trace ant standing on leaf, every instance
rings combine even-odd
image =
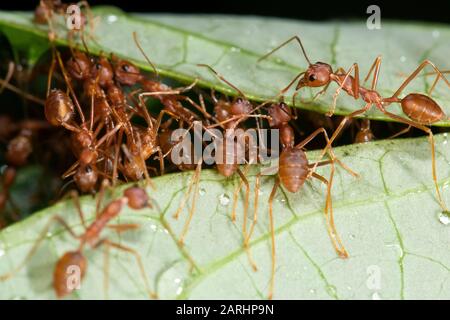
[[[150,288],[144,265],[138,252],[133,249],[122,244],[117,243],[101,235],[105,228],[109,228],[119,233],[139,228],[138,224],[115,224],[109,223],[120,214],[124,206],[127,205],[132,209],[138,210],[148,207],[152,207],[148,196],[144,189],[137,187],[130,187],[124,190],[122,197],[111,201],[100,210],[101,202],[103,198],[104,191],[108,186],[108,182],[104,180],[100,193],[97,199],[96,214],[94,221],[88,225],[85,220],[84,214],[80,206],[77,194],[72,192],[73,200],[84,230],[82,234],[76,234],[63,218],[57,215],[51,218],[22,262],[11,271],[0,276],[0,281],[5,281],[13,276],[25,267],[37,250],[39,246],[45,238],[52,225],[56,222],[60,224],[71,236],[79,241],[79,245],[77,249],[64,253],[58,260],[55,266],[53,277],[53,287],[58,298],[62,298],[74,291],[75,287],[69,286],[71,273],[68,268],[78,267],[80,278],[80,282],[86,273],[88,262],[84,254],[87,246],[92,249],[96,249],[102,246],[105,248],[104,283],[105,294],[107,295],[109,279],[109,261],[107,260],[109,249],[116,249],[131,254],[135,257],[137,265],[148,295],[150,299],[157,298],[156,294]]]
[[[356,174],[345,166],[334,154],[332,148],[329,148],[328,153],[331,159],[310,164],[303,148],[316,137],[322,133],[328,143],[329,139],[327,133],[323,127],[316,130],[302,141],[295,146],[294,131],[289,122],[293,118],[293,114],[289,108],[284,102],[273,104],[268,107],[268,113],[270,116],[269,124],[272,129],[278,129],[280,134],[281,152],[279,157],[278,172],[275,183],[269,197],[269,221],[271,237],[271,245],[272,249],[271,256],[272,260],[270,281],[269,288],[269,299],[272,299],[274,288],[276,264],[275,227],[273,213],[273,203],[277,190],[281,185],[288,191],[292,193],[298,192],[302,187],[307,179],[314,178],[319,180],[327,186],[326,201],[324,212],[326,219],[328,232],[333,245],[338,255],[342,258],[347,258],[348,254],[336,230],[333,213],[331,192],[335,168],[335,162],[355,176]],[[317,166],[329,165],[331,166],[329,179],[327,179],[315,172]],[[247,248],[257,222],[257,210],[255,210],[252,226],[244,244]],[[259,192],[259,180],[262,173],[256,175],[256,182],[255,199]]]
[[[322,62],[311,63],[299,37],[294,36],[262,57],[258,61],[262,60],[293,40],[297,41],[309,65],[306,71],[299,73],[279,94],[284,94],[298,80],[293,97],[293,102],[301,87],[324,87],[316,96],[326,92],[331,82],[336,82],[339,86],[335,92],[332,106],[327,115],[331,116],[334,112],[338,95],[342,89],[350,96],[357,100],[361,97],[365,103],[364,107],[352,112],[343,119],[333,134],[319,158],[323,157],[349,120],[363,114],[370,109],[373,105],[385,115],[394,120],[409,126],[399,134],[406,132],[414,127],[428,134],[431,147],[432,175],[439,204],[444,212],[448,210],[442,198],[438,183],[436,170],[435,147],[434,137],[431,129],[427,126],[447,118],[443,110],[430,96],[439,80],[442,79],[450,89],[450,83],[436,66],[429,60],[423,61],[402,84],[391,97],[382,97],[376,89],[381,63],[381,56],[376,58],[364,80],[365,83],[374,72],[370,89],[359,85],[359,66],[355,62],[347,72],[340,67],[335,73],[329,64]],[[402,98],[398,97],[409,84],[426,66],[431,66],[436,73],[436,77],[427,95],[419,93],[411,93]],[[386,107],[393,103],[399,103],[403,111],[409,119],[397,115],[387,111]]]

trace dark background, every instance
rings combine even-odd
[[[342,0],[289,0],[209,0],[128,0],[124,1],[112,0],[95,1],[91,0],[90,5],[109,4],[117,6],[126,11],[145,12],[205,13],[249,14],[254,15],[272,16],[310,20],[344,19],[366,18],[366,10],[369,5],[374,4],[380,6],[382,19],[398,19],[411,21],[415,20],[450,23],[450,0],[408,0],[386,0],[382,1],[376,0],[354,0],[350,1]],[[33,10],[39,0],[0,0],[0,9],[17,10]],[[71,1],[62,0],[66,3]]]

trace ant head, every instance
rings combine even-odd
[[[289,122],[292,118],[291,110],[290,109],[284,102],[279,102],[281,103],[271,104],[267,109],[268,113],[271,118],[269,119],[269,123],[270,127],[278,127],[284,123],[285,123]]]
[[[252,104],[246,99],[241,97],[237,97],[239,98],[234,99],[230,106],[230,110],[231,114],[236,115],[240,115],[249,114],[252,112],[253,108]]]
[[[135,65],[129,61],[120,59],[115,62],[114,73],[117,81],[121,84],[131,86],[135,84],[140,81],[143,77],[140,72],[140,69]]]
[[[86,271],[87,265],[87,260],[80,251],[69,251],[64,254],[57,262],[54,271],[54,275],[53,284],[56,295],[59,298],[61,298],[72,292],[76,288],[68,285],[71,279],[68,279],[72,274],[74,267],[78,268],[77,272],[78,271],[81,278],[80,281],[84,276]]]
[[[151,206],[148,195],[144,189],[136,186],[135,186],[127,188],[124,192],[124,196],[128,199],[128,204],[132,209],[136,209],[136,210],[145,208],[146,207],[151,207]]]
[[[333,72],[331,66],[328,64],[320,62],[316,62],[315,64],[311,64],[305,72],[304,76],[300,80],[295,90],[297,90],[303,87],[319,87],[327,85],[331,81],[330,77]]]
[[[84,80],[89,78],[91,69],[91,61],[85,53],[80,51],[75,51],[71,58],[66,62],[66,67],[70,76],[77,80]]]
[[[114,73],[112,67],[107,58],[103,57],[101,57],[94,61],[93,65],[91,69],[91,73],[92,77],[96,80],[101,87],[106,87],[112,83],[113,83],[113,79]]]
[[[79,166],[74,176],[74,180],[77,186],[81,192],[85,193],[89,192],[93,192],[97,183],[98,177],[98,175],[96,171],[91,165],[87,165],[83,166]]]

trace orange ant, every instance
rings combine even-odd
[[[137,187],[130,187],[124,190],[123,196],[110,202],[100,210],[101,202],[103,198],[103,192],[108,185],[107,180],[104,180],[101,191],[98,197],[96,207],[96,218],[91,224],[87,224],[76,193],[71,193],[82,224],[84,228],[84,232],[80,234],[76,234],[63,218],[58,215],[53,216],[49,221],[24,259],[20,264],[11,271],[0,276],[0,281],[4,281],[10,278],[22,269],[36,252],[39,246],[46,236],[51,226],[56,222],[69,232],[71,236],[79,241],[79,245],[77,249],[72,251],[68,251],[59,258],[55,266],[53,277],[53,287],[58,298],[62,298],[67,295],[73,292],[75,288],[69,287],[68,282],[70,275],[69,268],[75,266],[80,269],[80,282],[86,273],[87,265],[87,260],[84,254],[86,245],[92,249],[96,249],[103,245],[107,251],[111,248],[117,249],[134,255],[147,291],[150,298],[156,298],[156,294],[150,290],[148,278],[145,272],[143,263],[138,252],[133,249],[126,246],[112,241],[105,237],[100,236],[105,228],[110,228],[118,232],[123,232],[139,228],[138,224],[111,224],[110,222],[119,215],[125,205],[127,205],[131,208],[137,210],[148,207],[152,207],[148,196],[144,189]],[[106,293],[108,286],[108,274],[109,266],[106,258],[104,270],[105,279],[104,285]]]
[[[336,251],[341,258],[347,258],[348,254],[340,239],[335,227],[332,205],[331,191],[335,169],[334,164],[336,162],[341,166],[354,175],[334,154],[331,147],[328,152],[330,156],[331,160],[322,161],[311,164],[308,160],[305,152],[303,148],[320,134],[323,134],[327,142],[329,141],[327,133],[323,127],[316,130],[297,145],[295,145],[293,128],[289,123],[294,117],[289,107],[283,102],[269,105],[267,112],[270,116],[269,125],[272,129],[278,129],[281,146],[281,152],[279,157],[278,172],[276,180],[269,197],[269,213],[272,251],[271,254],[272,258],[271,275],[269,287],[269,299],[272,299],[274,287],[276,259],[275,238],[275,234],[273,212],[273,201],[280,184],[287,190],[292,193],[298,192],[302,187],[307,179],[311,178],[316,178],[327,186],[327,190],[325,210],[325,215],[327,223],[327,227],[330,238]],[[256,176],[255,199],[255,207],[253,221],[248,234],[244,241],[244,246],[247,248],[257,222],[257,206],[261,172]],[[321,166],[331,164],[331,169],[330,176],[328,180],[314,171],[317,166]]]
[[[364,82],[374,73],[370,89],[360,86],[359,79],[359,67],[357,63],[353,64],[347,72],[340,67],[335,73],[329,64],[322,62],[311,63],[299,37],[294,36],[283,43],[258,60],[259,62],[293,40],[297,41],[309,65],[306,71],[299,73],[279,94],[284,94],[298,80],[293,100],[302,87],[324,87],[316,96],[320,95],[326,91],[331,82],[336,82],[339,86],[335,92],[332,106],[327,115],[331,116],[334,112],[338,95],[342,89],[349,95],[356,99],[362,98],[366,105],[362,108],[352,112],[343,119],[333,134],[320,156],[323,157],[349,120],[362,114],[369,110],[373,105],[384,114],[394,120],[408,125],[408,127],[399,134],[405,133],[414,127],[428,134],[431,147],[432,169],[432,175],[439,203],[444,212],[448,210],[442,198],[437,180],[434,137],[432,131],[428,126],[446,118],[444,111],[430,96],[437,83],[442,78],[450,89],[450,83],[436,66],[429,60],[423,61],[390,97],[384,98],[376,90],[381,62],[381,56],[377,57],[369,70]],[[402,98],[398,97],[414,78],[428,65],[432,67],[436,73],[436,77],[427,95],[418,93],[411,93]],[[405,118],[389,112],[384,108],[393,103],[399,103],[403,111],[410,119]]]

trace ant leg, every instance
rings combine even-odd
[[[324,88],[315,94],[312,100],[312,102],[316,101],[318,97],[322,95],[326,92],[329,87],[331,82],[327,83],[329,84],[326,84]]]
[[[367,75],[364,79],[364,83],[366,83],[369,78],[374,70],[376,70],[375,71],[371,86],[371,90],[375,90],[377,85],[380,68],[382,60],[382,56],[378,56],[375,60],[370,69]]]
[[[36,252],[39,246],[46,237],[49,230],[53,223],[56,222],[60,224],[68,231],[70,235],[76,239],[79,239],[80,237],[74,233],[72,229],[61,217],[56,215],[51,218],[42,231],[33,246],[20,264],[11,271],[7,273],[0,276],[0,281],[4,281],[10,278],[20,271],[32,257]]]
[[[79,113],[82,124],[85,124],[85,119],[84,114],[79,103],[75,93],[71,84],[63,63],[60,53],[54,48],[55,54],[60,67],[67,86],[75,103],[76,106]]]
[[[399,88],[388,100],[394,99],[398,97],[401,93],[412,80],[417,77],[417,76],[421,71],[423,69],[428,65],[429,65],[434,69],[437,74],[437,77],[432,86],[428,94],[431,95],[432,92],[437,82],[438,78],[442,78],[449,88],[450,88],[450,83],[443,74],[431,61],[427,60],[424,60],[417,68],[403,83]]]
[[[179,241],[180,245],[184,245],[184,241],[195,211],[195,207],[199,191],[199,181],[201,169],[201,161],[200,159],[197,165],[196,171],[195,172],[194,179],[193,179],[195,184],[194,193],[192,200],[192,204],[190,210],[189,215],[186,221],[181,234]]]
[[[336,251],[341,258],[348,258],[348,253],[345,248],[336,230],[332,206],[332,201],[331,192],[334,174],[335,169],[333,161],[331,163],[330,176],[329,180],[327,180],[319,174],[312,172],[312,176],[327,185],[327,192],[325,210],[325,215],[327,223],[327,227],[329,235],[332,241],[334,247]]]
[[[45,106],[45,101],[30,94],[20,89],[19,88],[8,83],[6,80],[0,79],[0,85],[1,85],[5,88],[21,96],[26,99],[41,105],[44,106]]]
[[[194,102],[191,98],[187,97],[180,98],[186,101],[196,108],[197,110],[201,112],[206,119],[213,119],[213,115],[212,117],[206,110],[204,106],[205,105],[201,106]],[[201,103],[205,103],[203,102],[201,101]]]
[[[436,169],[435,146],[434,137],[431,129],[423,125],[417,123],[413,121],[402,117],[392,113],[386,111],[382,105],[377,105],[378,109],[388,116],[393,119],[411,126],[423,131],[429,135],[429,142],[431,147],[432,165],[432,175],[439,203],[444,212],[448,210],[442,198],[439,187],[437,177]]]
[[[276,98],[279,98],[284,96],[284,95],[292,86],[301,76],[305,74],[305,72],[301,72],[295,76],[291,82],[276,95]],[[298,90],[296,87],[296,91]],[[294,101],[294,98],[293,99]]]
[[[334,132],[332,136],[328,142],[326,146],[322,151],[320,155],[318,160],[322,159],[322,158],[328,150],[329,149],[331,148],[332,144],[337,137],[343,129],[346,123],[351,119],[369,110],[372,105],[372,103],[367,103],[364,107],[351,113],[343,118],[338,127]]]
[[[99,193],[97,198],[96,205],[96,218],[98,218],[99,217],[101,204],[103,200],[105,191],[106,188],[110,187],[109,181],[107,179],[103,179],[101,185]]]
[[[247,247],[254,231],[257,221],[258,204],[260,184],[261,173],[260,173],[256,175],[255,180],[255,187],[254,208],[253,221],[246,238],[243,244]]]
[[[70,195],[74,203],[76,209],[81,221],[84,228],[85,229],[87,229],[87,226],[82,209],[80,204],[78,192],[74,190],[73,189],[70,193]]]
[[[353,93],[352,96],[357,100],[359,97],[359,67],[357,63],[354,63],[345,75],[344,79],[336,90],[333,96],[333,103],[331,108],[329,112],[325,113],[329,117],[333,115],[335,110],[338,96],[349,78],[352,71],[354,71],[354,79],[352,79],[352,89]]]
[[[236,171],[240,177],[240,182],[238,186],[234,191],[233,196],[233,206],[231,218],[234,223],[236,219],[237,199],[241,190],[243,185],[245,184],[246,192],[244,208],[243,229],[244,237],[245,239],[246,231],[246,226],[247,214],[249,199],[249,189],[250,191],[249,183],[245,175],[250,167],[248,164],[244,170],[244,174],[239,168]]]
[[[144,281],[144,283],[146,290],[149,295],[150,299],[156,299],[157,297],[156,293],[152,292],[150,288],[149,283],[141,257],[137,251],[124,245],[113,242],[107,239],[102,239],[97,246],[104,245],[132,254],[135,258],[138,266],[140,270],[141,276]]]
[[[234,128],[241,122],[247,120],[247,118],[260,118],[271,119],[271,117],[269,116],[260,114],[254,115],[242,114],[244,115],[237,115],[233,116],[230,118],[207,127],[208,129],[220,126],[222,126],[227,123],[235,121],[237,122],[233,124],[233,128]]]
[[[184,208],[187,202],[192,190],[192,188],[197,182],[197,172],[199,165],[197,165],[196,169],[193,176],[192,176],[187,189],[185,193],[184,194],[183,199],[180,204],[177,210],[173,216],[174,219],[178,220],[179,217],[181,212]]]
[[[5,88],[5,84],[8,84],[10,81],[13,75],[15,67],[15,63],[12,61],[10,61],[8,65],[8,71],[6,75],[3,83],[1,84],[0,89],[0,94],[2,93]]]
[[[397,133],[387,138],[389,139],[393,139],[410,131],[411,127],[411,125],[407,125],[409,126],[404,129],[403,129]]]
[[[232,221],[234,222],[236,218],[236,210],[237,198],[243,184],[245,184],[246,190],[245,202],[244,207],[243,225],[243,229],[244,248],[246,252],[251,266],[254,271],[257,271],[257,267],[251,255],[248,245],[247,222],[248,210],[249,204],[250,188],[248,180],[245,175],[250,167],[251,166],[247,165],[243,173],[240,169],[237,169],[237,173],[240,175],[241,181],[237,189],[235,189],[234,194],[233,206]]]
[[[146,60],[151,66],[153,69],[156,76],[159,77],[159,73],[158,73],[157,69],[150,59],[149,59],[139,42],[138,37],[136,32],[133,32],[133,38],[136,45]]]
[[[112,184],[114,186],[115,186],[117,178],[118,178],[118,163],[120,148],[121,143],[123,136],[123,130],[120,130],[118,136],[118,140],[116,141],[114,158],[113,165]]]
[[[217,78],[225,83],[235,90],[237,91],[240,96],[245,98],[246,97],[244,93],[238,88],[230,82],[224,78],[224,76],[219,73],[210,66],[205,64],[197,64],[197,66],[201,67],[205,67],[209,69],[210,71],[214,73]]]
[[[324,136],[327,142],[327,147],[329,143],[330,145],[330,146],[325,148],[320,157],[319,160],[324,156],[327,151],[329,152],[331,158],[338,163],[341,167],[347,171],[352,175],[356,177],[360,176],[359,175],[338,159],[331,148],[330,140],[326,131],[323,127],[316,130],[310,135],[301,142],[294,147],[300,149],[302,148],[310,142],[317,136],[322,133]],[[314,167],[314,171],[317,166],[319,166],[317,162],[315,166]]]
[[[298,44],[299,44],[305,58],[310,66],[312,65],[312,64],[309,59],[303,46],[301,39],[297,36],[293,36],[284,42],[280,45],[275,48],[265,55],[257,60],[258,63],[271,55],[275,52],[283,47],[289,43],[294,40],[296,40]]]
[[[269,217],[271,237],[271,258],[272,262],[271,267],[271,274],[269,288],[269,292],[268,299],[272,299],[273,295],[275,275],[276,259],[275,236],[275,232],[273,214],[273,201],[276,194],[276,192],[280,184],[279,178],[277,177],[270,195],[269,200]]]

